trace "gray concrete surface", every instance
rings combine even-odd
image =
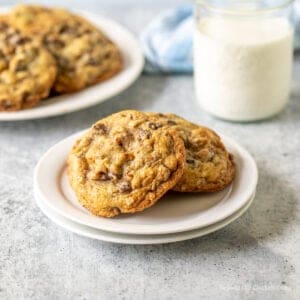
[[[0,299],[231,299],[300,299],[300,217],[299,204],[300,180],[300,61],[298,57],[295,65],[292,97],[285,111],[273,118],[264,122],[247,124],[227,123],[213,118],[202,112],[194,102],[192,76],[143,76],[125,92],[107,102],[83,111],[49,119],[21,122],[0,123]],[[48,220],[37,207],[34,201],[32,189],[32,177],[33,169],[39,158],[49,147],[70,134],[87,127],[102,116],[127,108],[165,112],[170,111],[212,127],[236,139],[252,153],[258,164],[260,175],[256,199],[247,213],[238,220],[220,231],[198,239],[166,245],[144,246],[117,245],[88,239],[65,231]],[[167,1],[101,1],[80,1],[51,1],[54,5],[62,2],[68,6],[101,12],[118,20],[137,33],[151,18],[171,4]],[[10,3],[15,1],[1,1],[1,4]]]

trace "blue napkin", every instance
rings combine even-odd
[[[162,72],[166,73],[170,72],[174,73],[189,73],[193,71],[192,54],[193,28],[193,7],[190,5],[184,5],[168,11],[155,19],[145,28],[140,37],[141,43],[146,59],[145,71],[151,73]]]
[[[193,70],[192,56],[193,30],[193,9],[192,5],[183,5],[166,12],[156,18],[145,28],[140,37],[141,43],[146,59],[145,72],[150,73],[191,73]],[[295,48],[300,50],[300,4],[297,0],[295,7],[295,18],[296,32],[298,32],[295,37]]]
[[[295,35],[294,46],[296,50],[300,50],[300,0],[297,0],[294,5],[294,17],[295,31],[296,29]]]

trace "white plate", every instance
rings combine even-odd
[[[169,243],[191,239],[203,236],[218,230],[226,226],[244,214],[253,201],[255,194],[252,195],[242,208],[227,218],[215,224],[199,229],[177,233],[161,235],[137,235],[119,234],[100,230],[73,222],[63,217],[55,212],[43,202],[36,190],[35,192],[35,197],[38,205],[44,214],[51,220],[58,225],[76,234],[90,238],[108,242],[127,244],[156,244]]]
[[[15,112],[0,112],[0,121],[6,121],[42,118],[64,114],[89,107],[106,100],[116,95],[124,90],[132,84],[138,77],[143,69],[144,61],[143,55],[137,39],[126,28],[114,21],[99,15],[80,11],[75,13],[82,15],[104,31],[118,46],[122,53],[124,60],[124,69],[118,74],[110,79],[103,82],[87,88],[75,93],[49,98],[40,102],[38,106],[28,109]],[[8,12],[10,8],[0,8],[0,14]]]
[[[226,190],[216,193],[169,193],[154,206],[140,213],[123,215],[111,219],[94,216],[80,206],[75,195],[72,190],[67,179],[66,172],[66,159],[69,151],[76,139],[80,137],[84,132],[80,132],[65,139],[48,150],[40,160],[35,169],[34,178],[34,185],[43,201],[57,213],[75,222],[98,229],[112,232],[128,234],[166,234],[187,231],[207,226],[220,221],[228,217],[236,212],[243,207],[255,191],[258,177],[257,168],[254,160],[248,152],[231,139],[222,136],[223,141],[228,149],[234,156],[237,169],[237,174],[233,183]]]

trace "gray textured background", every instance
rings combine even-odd
[[[292,97],[285,111],[276,117],[261,123],[239,124],[222,122],[203,113],[194,102],[192,76],[143,76],[125,92],[107,102],[83,111],[49,119],[21,122],[0,123],[0,299],[181,299],[264,299],[300,299],[300,215],[299,208],[300,172],[300,58],[295,64]],[[42,154],[51,146],[72,133],[89,126],[98,119],[113,112],[127,108],[178,113],[195,121],[205,124],[232,137],[249,149],[257,161],[260,175],[256,199],[247,213],[238,220],[220,231],[198,239],[167,245],[145,246],[134,246],[118,245],[92,240],[69,233],[53,224],[40,211],[33,200],[32,183],[33,168]],[[86,0],[82,1],[51,1],[51,3],[100,12],[119,21],[136,33],[152,18],[169,6],[171,1],[138,1],[131,0],[97,1]],[[1,1],[1,4],[12,3],[17,1]],[[172,1],[174,5],[181,1]]]

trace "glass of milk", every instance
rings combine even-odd
[[[289,99],[293,53],[293,27],[290,21],[291,6],[293,1],[279,1],[275,0],[269,1],[232,1],[200,0],[196,2],[195,14],[194,57],[194,73],[196,97],[202,108],[206,111],[220,118],[233,121],[251,121],[263,119],[273,116],[282,110]]]

